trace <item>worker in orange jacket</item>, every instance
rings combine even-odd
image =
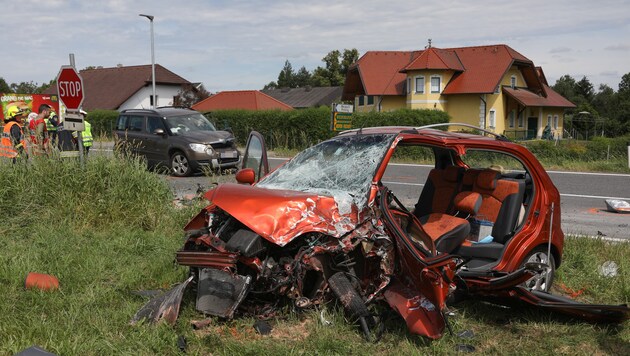
[[[23,153],[26,145],[22,129],[20,122],[25,114],[21,109],[16,106],[11,106],[8,111],[4,121],[4,125],[2,135],[0,142],[0,157],[4,157],[12,160],[13,164]]]

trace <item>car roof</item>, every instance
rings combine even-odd
[[[135,113],[150,114],[157,115],[163,117],[182,115],[193,113],[197,113],[196,111],[191,109],[179,107],[174,107],[168,106],[170,107],[159,107],[155,109],[130,109],[122,110],[121,113]]]
[[[467,124],[453,123],[445,123],[443,124],[437,124],[418,127],[404,126],[394,126],[372,127],[345,131],[339,134],[342,136],[357,134],[395,134],[416,135],[441,141],[452,141],[469,140],[487,143],[498,141],[503,142],[511,142],[508,138],[502,135]],[[451,127],[453,126],[461,126],[465,128],[465,131],[448,131],[435,129],[439,127]],[[485,133],[486,135],[473,134],[471,130],[476,130]]]

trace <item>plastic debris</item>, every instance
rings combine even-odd
[[[25,289],[38,289],[47,291],[51,290],[55,290],[59,289],[59,283],[58,279],[54,276],[46,274],[32,272],[27,275],[25,282]]]
[[[270,334],[272,330],[272,326],[266,321],[262,320],[258,320],[253,326],[256,331],[257,332],[261,335],[266,335]]]
[[[604,277],[614,277],[617,275],[618,265],[613,261],[605,261],[599,268],[599,274]]]
[[[605,201],[608,211],[610,211],[620,213],[630,213],[630,205],[627,201],[615,199],[606,199]]]

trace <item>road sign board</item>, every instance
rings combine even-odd
[[[83,117],[80,113],[76,112],[68,112],[65,117],[63,124],[63,130],[80,131],[84,131],[85,129],[84,121]]]
[[[68,110],[79,110],[84,99],[83,82],[79,73],[71,66],[62,66],[57,77],[57,89],[59,98],[64,104]]]

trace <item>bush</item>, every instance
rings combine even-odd
[[[239,145],[244,145],[250,132],[254,130],[260,132],[265,138],[266,142],[270,149],[302,149],[329,138],[335,135],[331,130],[331,112],[329,107],[323,107],[288,111],[271,110],[261,111],[229,110],[204,113],[215,125],[219,130],[228,129],[233,131]],[[402,109],[390,112],[379,112],[357,113],[353,114],[353,128],[396,125],[394,126],[411,126],[415,127],[428,124],[448,122],[450,117],[444,111]]]
[[[117,225],[148,230],[152,230],[162,223],[171,214],[169,210],[172,200],[172,194],[167,183],[156,174],[148,171],[145,163],[137,159],[114,158],[103,156],[94,156],[85,161],[85,167],[81,169],[77,159],[69,158],[51,158],[35,157],[30,163],[20,162],[14,165],[7,162],[0,163],[0,181],[4,182],[0,190],[0,211],[3,217],[3,226],[7,229],[14,229],[42,223],[53,225],[66,225],[82,229],[95,229],[109,225]]]
[[[96,110],[88,112],[88,120],[92,126],[92,133],[94,137],[101,137],[99,136],[111,137],[113,128],[114,129],[119,112],[115,110]]]

